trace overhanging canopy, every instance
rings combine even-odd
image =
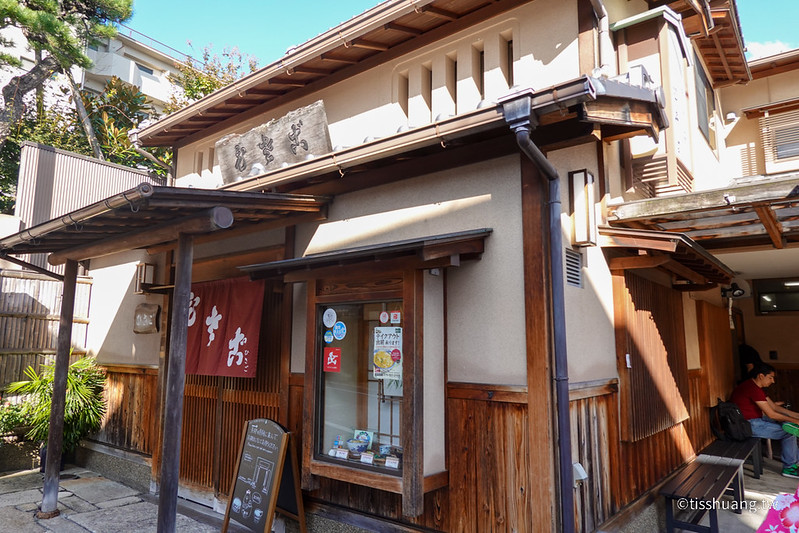
[[[683,233],[707,249],[716,250],[752,246],[770,246],[783,249],[787,244],[799,242],[799,173],[794,172],[777,176],[746,178],[735,180],[727,187],[675,196],[634,201],[610,207],[608,220],[612,225],[663,231]]]
[[[202,233],[206,224],[221,223],[223,228],[235,223],[236,228],[279,226],[286,226],[303,220],[323,218],[329,198],[316,196],[268,193],[254,193],[154,186],[144,183],[136,187],[67,214],[0,239],[0,256],[34,253],[51,253],[51,264],[61,264],[65,259],[84,260],[126,250],[169,244],[175,241],[179,233]]]
[[[672,286],[677,289],[686,290],[704,290],[722,284],[728,284],[734,275],[729,268],[686,236],[676,233],[619,228],[601,227],[599,231],[600,239],[599,244],[610,257],[608,262],[611,270],[620,270],[654,268],[667,272],[673,278]]]
[[[351,248],[327,252],[312,254],[302,257],[238,267],[244,272],[248,272],[253,279],[284,276],[286,281],[293,281],[312,277],[312,272],[319,269],[352,266],[360,263],[395,260],[409,266],[424,268],[455,266],[462,260],[475,259],[480,257],[484,250],[484,240],[493,232],[489,227],[467,231]]]

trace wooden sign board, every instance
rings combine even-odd
[[[305,517],[300,489],[297,459],[291,441],[291,434],[276,422],[266,419],[255,419],[245,423],[236,467],[222,529],[222,533],[227,532],[230,519],[234,520],[253,532],[270,532],[275,511],[299,521],[301,533],[306,533]],[[286,466],[287,453],[289,461]]]
[[[324,105],[321,100],[308,106],[292,111],[280,118],[274,119],[243,134],[232,134],[224,137],[215,144],[215,152],[218,159],[224,183],[228,184],[247,177],[259,175],[286,165],[301,162],[313,155],[318,156],[332,151]]]

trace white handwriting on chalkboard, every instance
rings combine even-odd
[[[278,448],[277,444],[270,440],[264,438],[260,438],[254,435],[248,435],[247,439],[248,443],[254,446],[266,448],[272,450],[277,450]]]

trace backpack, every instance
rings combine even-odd
[[[738,406],[733,402],[725,402],[718,398],[716,407],[710,407],[710,423],[713,434],[720,440],[744,441],[752,437],[752,432],[750,422],[745,419]]]

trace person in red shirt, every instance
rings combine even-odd
[[[775,369],[771,365],[762,362],[755,364],[750,374],[750,379],[745,380],[736,387],[729,400],[738,405],[744,417],[750,422],[753,436],[762,438],[781,439],[781,458],[783,465],[782,475],[788,477],[799,478],[797,439],[799,419],[799,414],[775,403],[766,395],[764,389],[775,382]]]

